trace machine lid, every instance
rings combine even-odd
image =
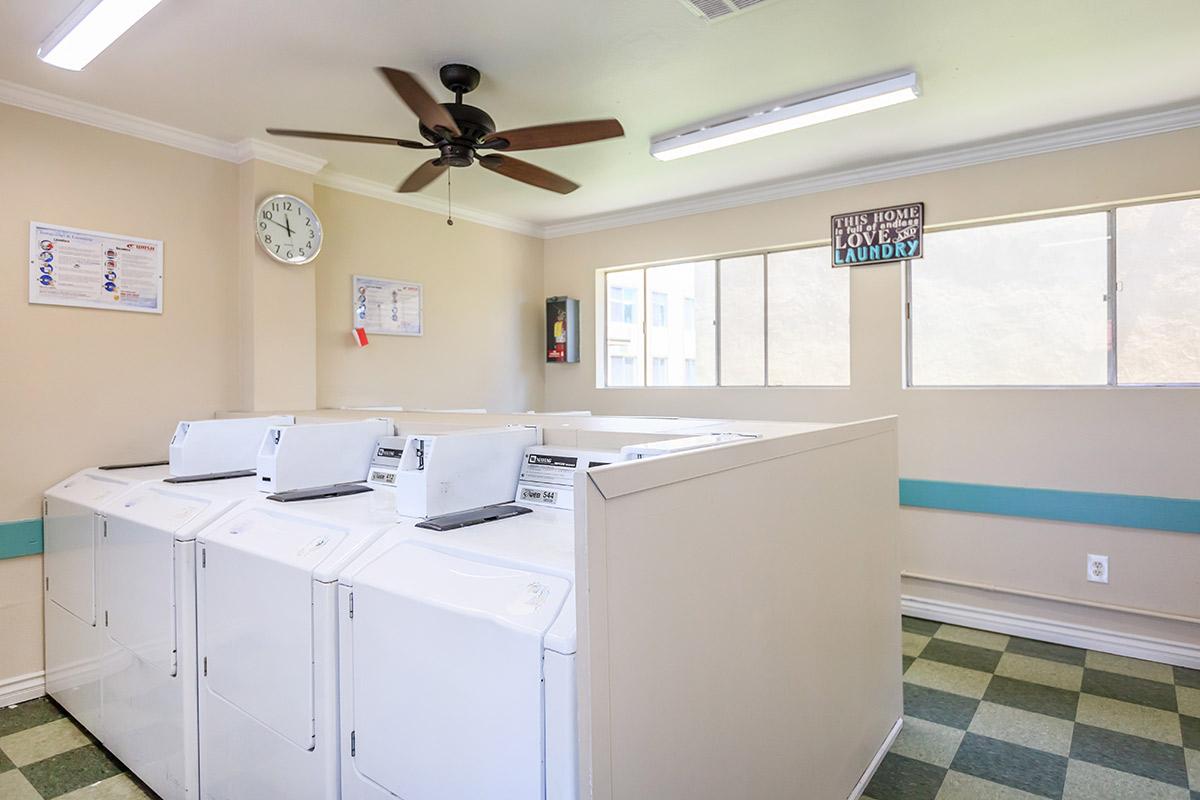
[[[167,468],[163,466],[152,466],[125,470],[101,471],[97,468],[85,469],[60,482],[46,491],[47,496],[85,506],[95,508],[116,494],[140,483],[156,480],[167,476]]]
[[[406,541],[398,544],[377,558],[356,575],[355,586],[410,598],[418,602],[438,607],[443,613],[485,618],[512,629],[543,636],[557,618],[571,590],[571,583],[563,577],[489,563],[439,551],[417,542]]]
[[[252,477],[217,484],[173,485],[157,481],[134,488],[121,497],[114,500],[104,507],[103,512],[109,519],[129,521],[185,539],[194,538],[197,526],[190,523],[208,520],[244,499],[257,495]]]

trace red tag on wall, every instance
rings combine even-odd
[[[361,348],[368,346],[368,338],[364,328],[359,327],[353,329],[353,334],[356,344]]]

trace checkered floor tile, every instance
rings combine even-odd
[[[1200,672],[1176,667],[904,617],[903,622],[904,726],[867,789],[864,797],[878,800],[1200,800]]]
[[[904,726],[863,795],[869,800],[1200,800],[1200,672],[911,618],[903,618]],[[154,796],[48,699],[44,698],[0,709],[0,799],[5,800],[148,800]]]
[[[145,800],[155,797],[128,773],[125,768],[78,726],[50,699],[45,697],[0,709],[0,800],[41,800],[46,797],[64,800]]]

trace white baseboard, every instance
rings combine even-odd
[[[897,720],[893,726],[857,784],[848,797],[848,800],[859,800],[873,777],[880,764],[886,755],[901,730],[903,722],[903,716]]]
[[[1107,630],[1093,627],[998,611],[967,605],[906,595],[901,596],[901,610],[905,615],[1059,644],[1196,669],[1200,669],[1200,646],[1186,643]]]
[[[39,671],[9,678],[0,680],[0,707],[16,704],[45,695],[45,671]]]

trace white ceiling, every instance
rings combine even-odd
[[[262,128],[276,126],[417,138],[416,121],[373,69],[382,64],[417,72],[435,96],[448,98],[435,77],[439,64],[462,60],[483,70],[483,84],[467,100],[488,110],[501,128],[607,116],[620,118],[628,135],[620,140],[518,155],[583,184],[573,195],[560,196],[505,179],[478,167],[453,171],[455,203],[504,216],[544,224],[918,154],[1018,133],[1190,102],[1200,98],[1200,3],[1190,0],[1012,0],[988,3],[947,0],[778,0],[733,18],[710,24],[694,16],[677,0],[253,0],[166,0],[80,74],[58,70],[35,59],[37,45],[71,10],[78,0],[8,0],[0,5],[0,78],[231,142],[267,137]],[[909,68],[919,71],[924,95],[915,102],[674,162],[658,163],[647,154],[651,137],[734,110],[834,85]],[[328,169],[394,185],[419,164],[423,153],[379,146],[273,139],[276,143],[328,159]],[[437,181],[424,194],[444,199],[445,181]]]

